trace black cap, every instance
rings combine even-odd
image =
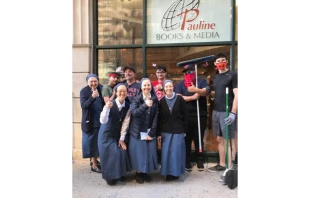
[[[183,70],[182,71],[183,74],[186,70],[195,70],[195,68],[193,64],[188,64],[190,65],[185,65]]]
[[[128,69],[129,69],[135,73],[136,73],[136,71],[133,67],[129,66],[125,66],[123,70],[124,72]]]
[[[161,65],[159,65],[156,67],[156,72],[158,69],[160,73],[162,71],[167,72],[166,67]]]

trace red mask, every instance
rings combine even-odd
[[[216,64],[216,68],[219,70],[224,70],[226,68],[227,64],[227,62],[221,62]]]
[[[191,86],[192,81],[194,85],[196,81],[195,72],[194,72],[190,74],[185,74],[184,72],[184,85],[188,88],[190,86]]]

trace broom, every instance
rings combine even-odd
[[[226,168],[226,169],[220,179],[220,180],[224,186],[225,184],[226,186],[225,178],[226,172],[229,170],[228,165],[228,125],[225,125],[225,129],[226,135],[225,139],[226,141],[226,154],[225,158],[226,164],[225,162]],[[228,118],[228,94],[229,90],[228,92],[228,87],[226,87],[226,118]]]

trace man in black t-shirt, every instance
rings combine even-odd
[[[185,65],[183,71],[184,79],[177,84],[175,89],[175,93],[181,95],[186,102],[186,106],[188,113],[188,126],[187,133],[185,138],[186,146],[186,164],[185,168],[188,172],[192,170],[191,161],[191,148],[192,142],[194,139],[195,148],[195,152],[197,164],[198,171],[204,171],[203,156],[203,142],[204,132],[206,128],[207,124],[207,113],[206,92],[210,91],[208,82],[204,79],[198,78],[197,80],[198,88],[204,89],[204,94],[201,95],[188,92],[187,88],[196,82],[195,68],[194,65]],[[200,139],[200,143],[202,146],[200,153],[199,146],[199,137],[198,118],[200,123],[200,133],[201,137]],[[199,102],[199,118],[197,111],[197,99]]]

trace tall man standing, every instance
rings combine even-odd
[[[186,146],[186,165],[185,169],[188,171],[192,171],[191,160],[191,148],[192,140],[194,140],[197,165],[198,170],[200,171],[204,170],[203,159],[203,142],[204,132],[206,128],[207,122],[207,103],[206,96],[202,96],[197,93],[192,93],[188,92],[187,88],[197,81],[198,81],[198,88],[201,88],[207,91],[208,84],[206,80],[200,78],[196,79],[196,77],[194,65],[185,65],[183,70],[184,80],[180,81],[176,86],[175,93],[182,96],[186,102],[186,106],[188,110],[188,126],[187,133],[185,138]],[[200,126],[201,137],[202,137],[200,142],[202,146],[202,152],[199,152],[199,138],[198,119],[200,119]],[[199,102],[199,110],[200,118],[197,115],[197,99]]]

